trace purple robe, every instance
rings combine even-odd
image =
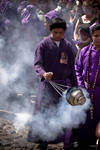
[[[95,140],[95,132],[96,126],[98,122],[99,120],[100,122],[100,97],[99,99],[100,94],[100,67],[98,68],[98,62],[100,57],[100,50],[96,51],[94,46],[92,46],[91,51],[90,59],[89,72],[89,83],[91,86],[91,87],[93,86],[96,73],[97,69],[98,69],[99,69],[99,71],[96,83],[95,89],[93,90],[94,94],[94,97],[92,103],[93,101],[94,109],[94,118],[92,121],[90,118],[90,110],[87,114],[87,119],[84,130],[83,129],[82,127],[83,133],[84,137],[85,136],[84,140],[87,139],[87,140],[92,139],[90,142],[93,140]],[[90,43],[90,45],[83,48],[80,52],[80,54],[76,63],[75,68],[77,79],[78,85],[82,87],[86,88],[90,95],[91,97],[91,94],[92,90],[89,90],[87,82],[87,74],[86,76],[87,70],[87,63],[89,51],[89,49],[91,45]],[[86,133],[87,131],[87,135],[84,135],[84,133]]]
[[[50,35],[49,37],[43,40],[39,45],[35,53],[35,55],[34,68],[36,72],[42,83],[42,81],[46,82],[45,81],[43,78],[43,73],[48,72],[53,72],[53,76],[52,80],[58,83],[65,84],[63,85],[68,85],[70,81],[70,85],[72,86],[76,86],[75,74],[74,67],[74,63],[75,57],[74,59],[73,51],[72,47],[70,43],[64,39],[63,38],[60,42],[59,48],[54,41]],[[68,64],[60,63],[61,55],[63,53],[66,55],[67,63]]]
[[[39,77],[40,81],[39,88],[38,96],[37,107],[36,109],[43,112],[53,106],[54,106],[55,110],[58,108],[56,107],[60,100],[60,96],[50,84],[50,83],[43,78],[43,73],[48,72],[53,72],[53,76],[52,81],[65,85],[76,86],[76,81],[74,67],[74,60],[73,50],[71,44],[67,41],[63,39],[60,42],[59,48],[54,41],[51,37],[52,36],[48,36],[47,38],[42,41],[41,42],[38,46],[38,47],[35,53],[34,67],[38,77]],[[64,140],[64,137],[59,138],[61,139],[60,141],[64,141],[65,145],[67,145],[69,141],[71,135],[71,131],[67,131],[65,138]],[[61,53],[64,53],[66,56],[67,60],[67,64],[64,64],[60,62],[61,57]],[[57,141],[59,142],[59,140],[55,141],[57,142]]]

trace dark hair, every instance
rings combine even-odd
[[[79,25],[78,30],[78,32],[84,32],[88,34],[89,37],[90,35],[90,28],[89,30],[90,25],[87,23]]]
[[[93,25],[91,31],[92,36],[93,35],[95,31],[100,30],[100,23],[96,23],[98,24]]]
[[[64,30],[65,31],[67,27],[66,28],[66,23],[64,19],[60,18],[53,18],[51,21],[50,25],[49,28],[50,26],[50,31],[51,31],[56,28],[63,28]]]

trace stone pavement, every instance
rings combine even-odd
[[[9,120],[2,118],[0,118],[0,150],[39,150],[38,145],[40,144],[38,144],[27,142],[27,139],[28,127],[23,128],[25,129],[16,130],[12,122]],[[47,150],[63,150],[63,144],[61,143],[57,144],[52,144],[48,145],[48,146]]]

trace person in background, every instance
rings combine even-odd
[[[82,9],[80,3],[78,4],[80,5],[76,5],[73,7],[74,8],[70,10],[70,14],[71,18],[70,16],[70,21],[73,25],[73,31],[74,33],[74,29],[77,21],[82,15]]]
[[[84,146],[84,149],[92,149],[92,148],[88,146],[93,145],[97,144],[96,143],[96,137],[95,133],[96,127],[98,123],[100,120],[100,103],[99,99],[100,95],[100,23],[99,23],[92,25],[91,31],[92,43],[89,45],[83,48],[80,52],[80,54],[77,60],[75,67],[76,74],[78,85],[84,88],[86,88],[89,93],[91,100],[91,105],[90,109],[87,113],[87,120],[85,124],[78,130],[77,135],[77,139],[81,144],[83,149]]]
[[[93,4],[94,13],[96,14],[94,20],[93,18],[93,23],[100,22],[100,3],[98,1],[94,1]]]
[[[15,25],[15,23],[16,21],[18,25],[17,9],[17,5],[18,3],[14,1],[14,2],[11,0],[12,1],[6,0],[1,0],[0,3],[0,35],[2,35],[7,39],[10,33],[11,36],[11,34],[16,27],[17,29],[17,25]]]
[[[49,107],[54,107],[56,111],[57,107],[57,105],[60,101],[60,96],[55,89],[51,86],[50,81],[52,81],[59,84],[66,85],[73,87],[77,85],[75,74],[74,66],[74,62],[75,58],[73,54],[73,49],[70,43],[64,39],[64,33],[66,29],[66,21],[60,18],[53,18],[50,24],[50,33],[51,33],[48,37],[41,41],[37,48],[35,53],[34,68],[38,77],[40,80],[39,87],[39,91],[38,100],[36,103],[36,111],[43,112],[44,112],[51,108]],[[70,140],[71,132],[67,130],[66,134],[65,134],[62,142],[64,142],[64,149],[66,149],[68,145]],[[32,139],[34,143],[34,139],[32,138],[34,135],[34,133],[32,133],[32,122],[31,125],[28,138],[32,141]],[[48,142],[45,141],[44,143],[42,140],[41,149],[41,150],[45,150],[47,147]],[[52,138],[51,141],[52,143]]]
[[[92,1],[90,1],[84,0],[82,4],[83,13],[84,13],[77,21],[75,26],[74,35],[74,40],[77,40],[78,38],[78,29],[79,25],[83,24],[87,24],[91,25],[92,24],[92,20],[96,17],[95,16],[94,10],[92,5]]]
[[[34,22],[35,24],[34,20],[37,16],[36,17],[36,12],[37,8],[38,0],[30,0],[26,1],[26,0],[22,2],[21,2],[18,7],[17,9],[18,11],[19,16],[21,20],[22,25],[23,24],[27,24],[31,22]]]
[[[78,29],[78,39],[77,40],[73,40],[77,46],[77,50],[76,61],[78,57],[82,48],[89,45],[92,40],[91,38],[90,29],[90,25],[88,24],[81,24]]]
[[[38,9],[38,0],[27,0],[29,1],[24,1],[20,3],[17,9],[19,15],[20,21],[22,25],[22,29],[24,34],[26,35],[23,36],[27,36],[25,33],[24,31],[26,31],[27,34],[30,34],[30,37],[33,37],[34,39],[33,35],[36,35],[37,38],[37,35],[39,39],[39,36],[41,40],[42,39],[44,34],[44,29],[43,22],[39,19],[38,14],[39,10]]]

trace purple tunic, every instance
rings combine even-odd
[[[34,68],[37,74],[37,75],[40,79],[39,91],[38,98],[38,105],[40,105],[43,110],[44,110],[49,107],[51,106],[49,105],[54,105],[58,103],[59,102],[59,98],[60,96],[50,84],[50,83],[45,80],[44,81],[43,74],[46,72],[53,72],[53,74],[52,81],[53,81],[60,84],[72,86],[76,86],[76,81],[74,67],[74,57],[73,50],[69,42],[63,39],[60,42],[59,48],[54,41],[51,37],[52,36],[48,36],[45,40],[41,41],[41,43],[39,44],[37,49],[35,53]],[[63,52],[66,58],[66,65],[65,63],[61,63],[62,59],[62,56]],[[42,106],[43,104],[43,108]]]
[[[52,80],[55,80],[53,81],[61,83],[67,85],[68,85],[69,82],[67,81],[70,81],[71,86],[75,86],[76,84],[74,68],[74,59],[73,50],[71,44],[67,41],[63,39],[60,42],[59,48],[56,44],[53,39],[52,39],[50,35],[49,37],[42,41],[39,45],[36,51],[35,56],[34,67],[36,71],[37,74],[41,80],[42,82],[43,80],[43,76],[42,78],[43,73],[48,72],[53,72],[54,75],[53,76]],[[66,55],[67,63],[68,64],[60,63],[61,56],[63,52]]]
[[[100,102],[99,98],[100,94],[100,68],[98,68],[98,61],[99,63],[100,54],[100,50],[96,51],[94,47],[95,46],[92,46],[91,51],[90,59],[89,72],[89,83],[91,86],[92,87],[94,83],[96,73],[97,69],[99,69],[98,77],[97,77],[95,89],[93,91],[88,89],[87,78],[87,74],[86,76],[87,70],[87,62],[89,51],[89,47],[90,49],[91,44],[88,46],[83,48],[80,52],[80,54],[76,63],[75,68],[77,79],[78,85],[87,89],[90,95],[91,95],[91,92],[94,92],[94,98],[92,102],[93,102],[94,108],[94,118],[92,121],[90,118],[90,112],[87,113],[88,117],[87,115],[87,120],[85,129],[87,130],[84,131],[83,129],[83,133],[86,132],[90,132],[91,133],[87,133],[91,138],[95,138],[95,130],[97,122],[100,121]],[[87,140],[88,138],[90,139],[88,136],[87,135]],[[91,127],[92,129],[90,130]],[[92,127],[91,126],[92,123]]]
[[[94,47],[94,45],[91,50],[90,62],[89,75],[89,82],[92,87],[93,85],[97,69],[99,69],[98,77],[97,78],[96,85],[94,91],[94,102],[93,100],[95,107],[96,105],[96,109],[98,108],[99,110],[100,106],[99,100],[100,92],[100,68],[98,68],[98,63],[100,56],[100,50],[96,51]],[[78,85],[86,88],[89,92],[91,95],[91,91],[88,88],[86,76],[87,68],[87,62],[89,50],[89,48],[91,44],[90,45],[82,49],[80,53],[79,57],[76,64],[75,71],[76,69],[76,73],[78,84]]]
[[[60,100],[60,96],[55,90],[49,83],[49,82],[44,79],[43,77],[43,73],[48,72],[53,72],[54,75],[53,76],[52,80],[55,82],[65,85],[69,85],[69,82],[71,86],[76,86],[76,81],[74,67],[74,59],[73,50],[71,44],[67,41],[63,39],[60,42],[59,48],[54,41],[51,37],[52,36],[48,36],[47,38],[42,41],[41,42],[38,46],[38,47],[35,53],[34,67],[37,74],[40,80],[38,96],[38,100],[36,104],[36,109],[40,111],[41,112],[45,112],[47,108],[48,109],[53,106],[55,108],[55,112],[57,108],[57,104],[58,104]],[[59,139],[59,137],[55,142],[63,141],[65,144],[65,148],[69,141],[71,135],[71,131],[67,131],[66,133],[66,137],[65,135]],[[62,63],[61,60],[62,53],[66,55],[66,63]],[[31,136],[31,131],[30,134]]]

